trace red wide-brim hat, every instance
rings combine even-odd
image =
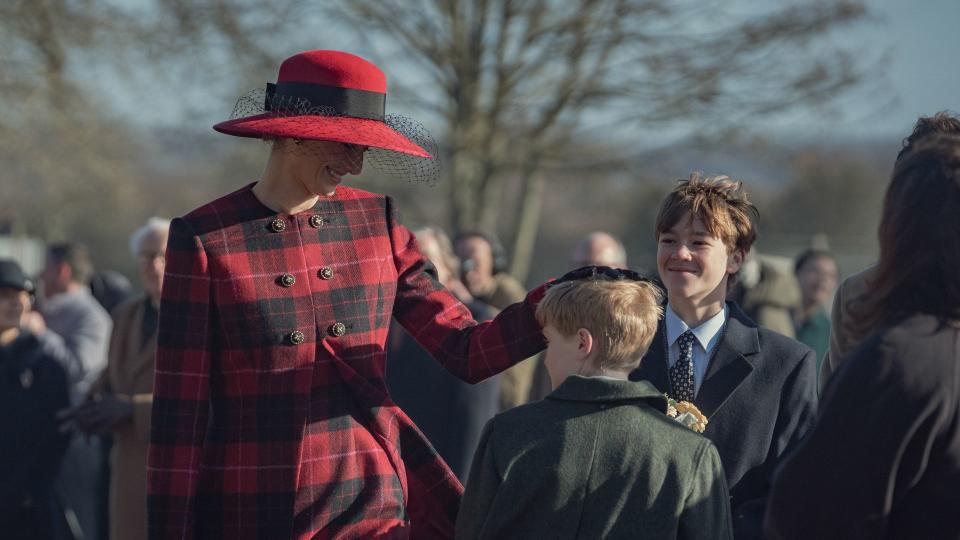
[[[411,156],[430,159],[434,156],[396,128],[410,123],[402,121],[393,121],[385,114],[386,80],[384,73],[371,62],[350,53],[331,50],[315,50],[296,54],[281,63],[276,84],[267,84],[266,91],[243,97],[238,101],[231,119],[214,125],[215,130],[230,135],[255,138],[274,137],[311,140],[328,140],[397,152]]]

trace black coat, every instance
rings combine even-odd
[[[960,379],[960,320],[942,323],[931,316],[916,315],[867,339],[847,356],[826,387],[816,426],[779,469],[770,498],[767,525],[769,539],[841,538],[845,540],[872,539],[960,539]]]
[[[41,337],[25,332],[9,344],[0,348],[0,461],[0,522],[5,530],[5,538],[45,538],[47,533],[44,529],[52,523],[52,485],[68,442],[68,436],[59,432],[56,412],[70,405],[65,371],[62,363],[67,354],[55,337],[47,333]],[[30,532],[22,530],[31,527],[38,527]]]
[[[815,353],[805,345],[756,324],[733,302],[728,302],[729,316],[710,362],[703,382],[694,403],[707,417],[709,422],[704,435],[713,441],[719,452],[730,490],[735,538],[739,540],[762,537],[762,522],[775,468],[786,453],[794,447],[811,427],[816,414],[817,380]],[[665,324],[661,321],[653,343],[638,369],[630,375],[633,380],[647,379],[662,392],[670,392]]]
[[[410,417],[462,482],[466,481],[473,456],[486,422],[499,412],[500,374],[475,384],[469,384],[459,379],[445,369],[395,321],[391,328],[390,347],[387,352],[386,382],[392,398]],[[494,316],[493,309],[476,300],[468,305],[476,321],[490,320]]]

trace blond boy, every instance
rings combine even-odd
[[[647,281],[631,279],[632,273],[600,267],[585,278],[554,284],[539,305],[537,316],[548,342],[545,363],[555,390],[542,401],[522,406],[498,415],[487,424],[474,459],[457,522],[457,538],[681,538],[730,538],[730,518],[724,476],[716,450],[710,442],[665,416],[666,397],[647,382],[629,382],[628,378],[653,339],[661,312],[659,291]]]

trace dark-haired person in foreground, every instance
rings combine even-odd
[[[886,194],[879,232],[880,258],[861,302],[852,307],[861,332],[869,336],[848,356],[825,390],[816,426],[778,471],[770,500],[766,524],[767,537],[778,539],[837,538],[849,539],[933,539],[960,538],[960,344],[960,218],[960,136],[932,136],[911,147],[898,159]]]
[[[839,367],[846,356],[864,336],[860,334],[855,315],[851,309],[863,295],[876,268],[871,267],[845,279],[836,292],[831,313],[831,324],[829,346],[819,373],[819,387],[822,392],[833,374]],[[931,116],[918,118],[911,134],[903,140],[902,147],[897,156],[898,161],[913,146],[927,137],[939,134],[960,135],[960,117],[953,113],[942,111]]]

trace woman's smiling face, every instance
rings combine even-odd
[[[295,164],[294,175],[307,191],[312,194],[325,196],[332,195],[346,174],[358,175],[362,172],[363,164],[363,155],[367,147],[333,141],[303,140],[297,142],[291,141],[286,144],[296,145],[293,151],[298,158]]]

